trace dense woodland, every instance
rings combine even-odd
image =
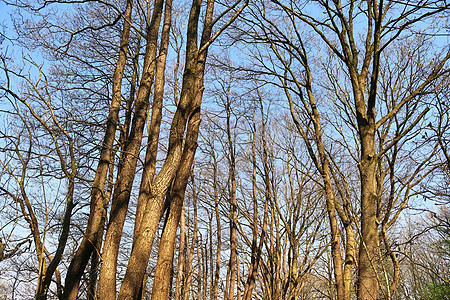
[[[271,299],[450,299],[450,5],[447,0],[122,0],[4,0],[0,32],[0,299],[219,299],[230,300]]]

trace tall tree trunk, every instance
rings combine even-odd
[[[202,291],[203,289],[202,298],[204,300],[208,299],[207,298],[207,291],[208,285],[207,287],[208,279],[208,255],[207,244],[208,238],[206,238],[206,242],[205,243],[203,247],[202,245],[202,250],[203,256],[202,254],[203,260],[202,258],[203,266],[203,278],[202,282],[203,286]]]
[[[100,270],[100,276],[97,291],[97,297],[100,299],[116,299],[116,278],[117,260],[123,228],[128,207],[132,185],[134,180],[139,151],[143,135],[143,130],[147,119],[149,106],[149,97],[153,81],[157,48],[158,33],[163,5],[163,0],[156,0],[152,18],[147,30],[147,43],[142,76],[136,99],[136,107],[129,136],[125,144],[123,160],[119,166],[118,174],[112,201],[111,211],[102,254],[102,266]]]
[[[239,256],[238,252],[237,254],[236,252],[236,287],[237,295],[236,299],[239,300],[241,300],[241,295],[240,280],[241,282],[240,273]]]
[[[210,288],[209,289],[209,299],[212,300],[214,296],[214,292],[213,288],[214,282],[214,257],[213,252],[214,254],[213,246],[214,242],[213,241],[213,222],[214,216],[213,218],[214,213],[211,209],[208,214],[209,218],[209,248],[205,251],[209,251],[209,259],[207,263],[209,264],[209,272],[210,276],[209,281]]]
[[[359,251],[358,288],[358,299],[371,299],[378,294],[378,284],[377,274],[379,241],[378,232],[377,207],[376,184],[376,169],[374,139],[374,126],[368,130],[367,128],[362,128],[361,133],[361,160],[359,165],[361,180],[361,233]]]
[[[148,260],[148,257],[138,257],[142,252],[135,253],[135,248],[137,237],[142,234],[141,227],[143,221],[144,213],[151,198],[154,202],[153,206],[155,215],[153,222],[154,231],[148,231],[149,236],[146,241],[150,249],[153,242],[154,235],[163,210],[164,191],[155,193],[156,197],[150,197],[155,170],[162,113],[165,77],[165,68],[171,27],[172,11],[172,0],[167,0],[165,4],[163,29],[161,35],[161,43],[158,57],[156,61],[155,88],[152,110],[148,141],[138,200],[136,211],[135,225],[133,243],[133,250],[119,295],[119,299],[135,299],[142,287]]]
[[[369,60],[366,61],[366,66],[359,75],[350,69],[354,92],[355,109],[357,113],[358,132],[360,141],[360,161],[358,165],[360,173],[361,195],[361,228],[361,233],[359,249],[358,281],[357,292],[358,299],[372,299],[378,297],[378,288],[379,284],[378,277],[379,243],[378,227],[379,221],[377,217],[377,186],[376,175],[378,160],[379,159],[375,152],[376,113],[375,109],[377,94],[378,78],[380,70],[380,58],[381,24],[383,16],[383,2],[381,1],[379,8],[377,1],[373,1],[372,6],[375,23],[373,35],[373,45],[371,49],[367,49],[367,52],[371,54],[373,65],[367,102],[364,100],[366,79],[369,73]]]
[[[257,190],[257,180],[256,176],[257,174],[256,151],[255,147],[256,133],[256,127],[254,122],[253,138],[252,143],[252,189],[253,211],[253,219],[252,230],[253,238],[252,236],[251,255],[251,261],[248,273],[248,276],[246,284],[244,288],[243,300],[251,300],[253,288],[256,280],[258,264],[259,263],[258,250],[257,240],[258,236],[258,213]]]
[[[185,206],[183,202],[182,209],[180,220],[180,240],[178,256],[177,271],[176,285],[176,289],[175,300],[181,300],[182,298],[183,292],[184,280],[183,276],[185,272],[184,267],[185,266],[186,254],[187,245],[186,244],[186,234],[185,230],[186,226],[185,217]]]
[[[100,253],[97,251],[93,251],[91,256],[90,265],[89,276],[87,298],[89,300],[95,300],[97,282],[98,280],[98,270],[100,263]],[[101,249],[101,246],[102,240],[98,238],[96,246],[95,244],[95,249]]]
[[[221,251],[221,226],[219,208],[218,185],[218,165],[214,150],[212,148],[213,162],[213,179],[214,201],[214,210],[216,221],[217,238],[216,247],[217,247],[216,254],[215,266],[214,271],[214,282],[212,288],[212,294],[213,292],[212,300],[218,300],[218,290],[220,275]]]
[[[197,269],[198,269],[196,278],[197,284],[197,292],[196,299],[201,300],[202,290],[202,276],[204,276],[204,274],[202,262],[202,254],[201,256],[202,250],[201,252],[202,246],[202,235],[200,231],[199,233],[200,237],[199,240],[196,245],[197,259]]]
[[[156,63],[155,84],[154,95],[152,105],[152,111],[149,129],[146,153],[144,164],[144,168],[142,176],[139,196],[136,210],[135,227],[135,234],[138,229],[142,219],[143,213],[149,199],[149,197],[145,197],[145,195],[150,193],[150,187],[155,175],[157,156],[162,115],[165,81],[165,69],[172,23],[172,0],[166,0],[164,12],[164,18],[163,27],[161,35],[161,41],[160,48]]]
[[[71,299],[75,300],[77,297],[79,284],[82,276],[92,252],[101,250],[95,248],[98,239],[103,239],[99,232],[103,229],[104,223],[104,213],[109,201],[104,195],[105,185],[109,167],[113,160],[112,152],[118,120],[122,93],[121,92],[122,80],[126,63],[131,23],[132,4],[132,0],[128,0],[124,14],[124,23],[120,45],[119,56],[113,76],[113,90],[105,134],[101,150],[99,163],[94,180],[91,192],[90,214],[83,238],[68,268],[64,288],[63,299]]]
[[[195,102],[198,91],[194,88],[196,84],[196,74],[198,53],[196,42],[200,5],[194,3],[189,20],[185,71],[183,77],[183,82],[180,100],[172,124],[170,132],[168,152],[165,162],[160,172],[153,181],[149,180],[148,176],[142,177],[146,182],[142,183],[139,198],[144,197],[142,206],[140,205],[137,217],[139,222],[135,224],[135,232],[132,251],[127,270],[119,297],[124,299],[132,296],[135,292],[136,285],[141,282],[141,278],[145,272],[146,265],[141,262],[148,262],[155,233],[161,216],[164,196],[172,180],[176,174],[182,156],[184,135],[186,122],[197,109]],[[148,189],[142,189],[143,185],[147,185]]]
[[[158,254],[158,258],[155,271],[155,277],[152,292],[152,300],[163,300],[167,299],[170,275],[172,269],[176,235],[177,230],[182,211],[184,197],[197,145],[198,130],[200,122],[200,107],[201,95],[198,95],[196,101],[198,104],[198,108],[191,117],[188,123],[188,133],[186,139],[184,150],[181,162],[178,168],[177,174],[173,185],[170,191],[169,200],[170,198],[169,216],[164,228],[163,234],[161,238]]]
[[[356,242],[352,225],[351,221],[350,223],[345,225],[346,238],[347,238],[345,247],[346,251],[344,269],[344,290],[345,300],[351,300],[352,292],[353,280],[352,282],[354,263],[356,258],[355,253],[356,255]]]
[[[198,226],[197,211],[197,198],[194,196],[197,194],[193,194],[193,202],[194,216],[193,237],[191,242],[191,246],[189,250],[189,256],[184,269],[185,274],[186,278],[185,282],[183,295],[183,299],[189,299],[189,297],[190,287],[192,283],[193,273],[193,266],[194,254],[195,248],[197,244]]]
[[[235,149],[231,132],[231,126],[230,121],[231,115],[230,100],[227,95],[226,111],[227,117],[226,115],[227,128],[226,126],[227,133],[229,153],[230,187],[229,202],[230,200],[230,256],[229,260],[230,278],[228,289],[228,298],[226,299],[232,300],[234,297],[234,292],[236,281],[236,267],[237,245],[237,227],[237,213],[236,190],[236,172],[235,153]]]
[[[252,187],[253,209],[253,229],[252,250],[252,254],[248,277],[246,284],[244,288],[243,300],[251,300],[261,258],[262,248],[265,240],[267,223],[269,202],[271,198],[271,193],[269,181],[268,146],[267,148],[264,112],[263,108],[262,99],[260,98],[260,102],[262,121],[263,162],[264,168],[265,195],[264,212],[261,236],[260,235],[259,245],[257,245],[258,227],[258,220],[257,185],[256,170],[257,172],[256,151],[256,131],[257,131],[255,122],[253,119],[253,134],[254,136],[252,142],[252,163],[253,167],[252,172]]]

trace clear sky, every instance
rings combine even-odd
[[[0,1],[0,33],[5,34],[9,31],[12,24],[10,14],[11,14],[13,9],[12,8],[11,6],[6,5],[4,1]]]

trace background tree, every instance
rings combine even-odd
[[[322,165],[315,164],[324,177],[328,199],[332,199],[332,177],[327,155],[331,150],[324,147],[322,136],[333,136],[333,130],[322,132],[321,109],[328,107],[346,111],[340,124],[335,124],[337,133],[342,135],[344,145],[350,145],[349,157],[355,160],[360,176],[358,180],[360,197],[358,207],[350,208],[347,194],[339,193],[344,202],[327,201],[332,231],[334,268],[338,298],[350,298],[351,269],[354,251],[352,230],[358,232],[360,240],[358,263],[358,297],[362,299],[370,298],[378,294],[378,286],[383,285],[377,267],[380,260],[379,236],[378,229],[382,221],[381,235],[394,223],[404,206],[400,205],[392,215],[392,202],[387,201],[387,210],[383,203],[384,181],[386,177],[383,161],[388,152],[394,147],[396,152],[401,139],[408,141],[407,137],[429,109],[425,109],[415,116],[410,113],[420,107],[423,95],[434,92],[448,72],[445,66],[449,57],[448,51],[441,54],[426,50],[427,46],[421,46],[421,38],[417,38],[417,43],[409,43],[410,48],[402,50],[408,58],[408,66],[415,68],[408,79],[397,76],[395,80],[391,73],[390,82],[397,82],[396,93],[400,93],[398,101],[389,100],[389,106],[383,106],[384,95],[380,93],[380,86],[383,64],[391,65],[384,55],[407,40],[410,27],[433,15],[438,15],[446,8],[434,2],[428,7],[409,8],[405,3],[386,4],[370,1],[355,3],[316,3],[323,12],[323,18],[306,12],[313,6],[300,7],[297,3],[274,1],[275,6],[258,2],[244,19],[250,25],[238,33],[240,39],[248,38],[247,50],[258,67],[248,70],[260,76],[262,82],[269,82],[284,89],[297,123],[313,161],[320,161]],[[329,106],[324,102],[316,102],[313,96],[328,88],[326,79],[318,77],[317,88],[313,86],[312,68],[331,76],[330,92],[335,87],[334,103],[338,103],[337,107]],[[346,260],[347,268],[347,289],[344,285],[336,211],[347,228],[349,246]],[[432,151],[417,168],[407,185],[408,193],[423,176],[419,174],[432,156]],[[309,52],[322,42],[331,58],[326,62],[319,56],[315,56]],[[392,290],[395,289],[398,272],[394,272],[393,284],[387,283],[381,292],[390,299]],[[424,58],[424,51],[429,55],[433,67],[425,71],[415,58]],[[353,25],[364,21],[364,40],[358,39]],[[355,209],[359,211],[360,226],[354,229],[350,226]],[[353,132],[353,141],[348,140],[339,125],[348,126]],[[297,112],[307,117],[303,124],[298,119]],[[398,16],[395,11],[395,5],[405,8]],[[406,109],[406,117],[399,121],[399,117]],[[315,150],[309,143],[310,138],[315,142]],[[357,15],[359,10],[365,11],[364,17]],[[378,106],[381,114],[377,120],[376,111]],[[310,129],[315,133],[312,138],[308,136]],[[388,249],[394,263],[395,255]],[[353,149],[359,152],[358,156],[352,154]],[[312,29],[312,33],[307,33],[304,28]],[[337,168],[334,172],[334,179],[339,172]],[[314,150],[320,154],[314,158]],[[394,131],[393,138],[387,134]],[[306,44],[303,40],[314,41]],[[392,168],[390,176],[395,176]],[[331,75],[336,71],[340,75]]]

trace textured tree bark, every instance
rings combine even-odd
[[[161,41],[160,48],[156,63],[155,84],[155,88],[152,106],[152,111],[146,153],[144,164],[144,167],[136,211],[135,228],[135,233],[141,223],[143,213],[149,199],[150,198],[145,196],[150,193],[150,188],[154,178],[156,165],[158,147],[161,123],[165,81],[165,69],[170,37],[170,33],[172,22],[172,0],[166,0],[164,14],[164,19],[163,28],[161,34]]]
[[[273,271],[274,283],[273,287],[272,294],[273,299],[280,299],[281,297],[280,289],[281,275],[280,271],[281,267],[281,261],[280,236],[279,234],[280,230],[279,225],[279,221],[277,217],[274,217],[275,233],[275,241],[274,254],[274,262],[273,260],[274,266]],[[275,175],[276,174],[272,174],[271,179],[271,185],[273,190],[275,190],[273,184],[272,186]],[[277,198],[276,194],[274,194],[273,199],[276,204]],[[276,212],[274,210],[274,216],[276,216]]]
[[[352,225],[351,224],[345,225],[346,238],[347,238],[345,247],[346,251],[344,267],[344,277],[343,275],[344,283],[344,300],[351,300],[352,294],[352,288],[353,284],[352,282],[354,263],[356,258],[355,253],[356,255],[356,242]]]
[[[152,292],[152,300],[163,300],[167,298],[170,281],[170,273],[172,269],[173,261],[173,257],[175,246],[176,233],[181,215],[186,188],[188,181],[197,146],[197,142],[200,120],[201,89],[196,88],[199,94],[195,98],[196,108],[189,120],[187,127],[187,134],[182,157],[181,162],[178,168],[174,183],[170,191],[170,198],[169,216],[165,225],[158,252],[158,258],[155,271],[155,277]]]
[[[367,53],[371,55],[373,64],[367,103],[364,99],[364,91],[369,69],[370,59],[365,59],[365,63],[360,75],[350,66],[350,70],[354,94],[355,108],[357,117],[358,131],[360,142],[360,161],[358,165],[360,173],[361,195],[361,232],[359,252],[357,295],[358,299],[372,299],[378,297],[378,290],[379,284],[378,275],[379,247],[379,240],[378,229],[379,221],[377,217],[377,188],[376,175],[378,160],[375,149],[376,116],[375,107],[379,72],[380,56],[381,24],[383,15],[382,11],[383,7],[381,2],[379,9],[377,1],[373,1],[373,11],[375,23],[373,35],[373,46],[366,49]]]
[[[129,136],[125,144],[123,160],[119,166],[118,174],[113,196],[109,222],[106,233],[102,256],[102,266],[100,270],[100,276],[97,291],[97,298],[102,299],[116,299],[116,274],[117,260],[123,226],[125,219],[128,207],[132,185],[134,180],[139,150],[143,135],[143,130],[147,119],[149,106],[149,97],[153,81],[157,48],[158,32],[161,19],[163,4],[163,0],[156,0],[154,9],[151,21],[147,30],[147,43],[142,76],[136,99],[136,108]]]
[[[132,0],[127,0],[127,3],[124,15],[124,22],[120,46],[119,56],[113,77],[113,93],[109,111],[105,134],[100,155],[100,158],[91,192],[90,213],[84,236],[69,266],[66,277],[64,291],[62,299],[71,299],[75,300],[77,297],[79,284],[82,276],[92,252],[93,251],[100,251],[100,249],[94,249],[98,239],[102,239],[99,233],[102,229],[104,224],[104,212],[109,201],[104,194],[106,180],[109,166],[113,160],[112,151],[120,110],[122,80],[126,63],[129,39],[130,27],[130,22],[132,10]]]
[[[140,188],[136,213],[135,225],[133,241],[133,251],[137,236],[143,233],[140,231],[145,210],[150,200],[154,201],[152,213],[156,216],[152,219],[155,231],[160,219],[162,213],[164,197],[164,193],[157,194],[156,191],[151,191],[153,178],[154,177],[161,120],[165,77],[164,75],[170,34],[172,10],[172,1],[168,0],[165,4],[163,29],[161,35],[161,43],[158,57],[156,63],[155,86],[155,90],[152,108],[152,113],[143,174]],[[142,258],[136,259],[136,254],[132,253],[124,279],[119,294],[119,299],[136,299],[139,291],[144,289],[143,282],[148,259]],[[150,232],[146,241],[151,249],[155,232]]]
[[[88,284],[87,299],[90,300],[95,300],[96,289],[98,278],[98,270],[100,263],[100,253],[96,251],[93,251],[91,255],[90,263],[89,278]],[[95,249],[101,249],[101,246],[102,240],[98,239],[96,246],[95,244]],[[103,235],[103,232],[100,234]]]
[[[186,256],[187,245],[186,244],[186,234],[185,230],[186,226],[185,217],[185,208],[183,204],[180,220],[180,240],[178,256],[177,271],[176,284],[176,288],[175,299],[180,300],[182,299],[184,282],[183,276],[185,272],[184,271]]]
[[[198,89],[197,82],[199,59],[197,47],[197,37],[198,23],[200,11],[200,1],[194,1],[192,7],[189,19],[186,58],[186,63],[180,100],[172,124],[170,131],[168,153],[164,164],[160,172],[153,181],[149,183],[148,191],[140,190],[140,196],[147,198],[140,207],[141,213],[138,213],[139,223],[136,223],[133,247],[124,281],[119,295],[119,299],[132,299],[136,293],[137,286],[142,281],[142,277],[145,272],[157,226],[161,217],[162,207],[164,196],[175,175],[182,156],[185,127],[187,122],[199,108],[196,103],[196,98],[201,90]],[[204,57],[206,60],[206,51],[204,51]],[[200,64],[204,64],[204,59]],[[149,181],[147,177],[143,179]]]
[[[376,177],[376,163],[374,141],[375,128],[374,123],[374,119],[370,118],[360,125],[361,153],[361,159],[359,165],[361,181],[361,234],[359,250],[358,288],[358,299],[372,299],[373,295],[378,295],[378,284],[377,273],[379,244],[377,212]]]
[[[376,165],[374,161],[374,142],[373,144],[374,131],[369,131],[363,130],[362,135],[362,141],[361,150],[362,158],[360,162],[361,190],[361,238],[359,250],[358,288],[358,299],[372,299],[374,295],[378,295],[378,283],[377,274],[379,241],[378,234],[378,221],[376,217],[376,198],[376,181],[375,177]]]

